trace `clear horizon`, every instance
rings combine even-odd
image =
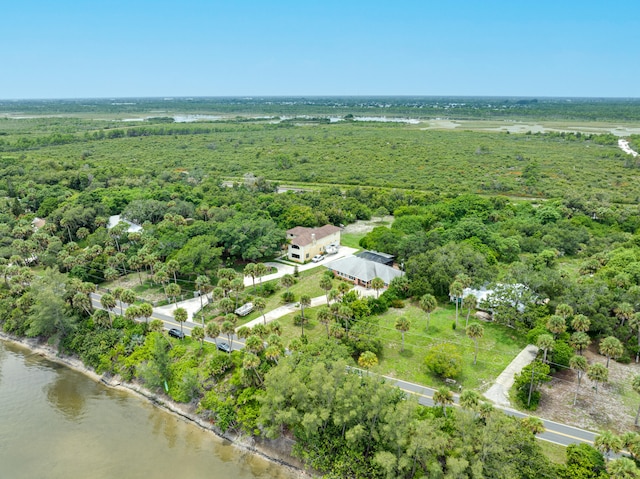
[[[0,55],[4,73],[0,78],[0,97],[6,100],[195,97],[469,97],[566,98],[640,98],[640,67],[635,60],[640,28],[640,3],[623,0],[610,9],[593,0],[555,2],[542,0],[533,5],[501,0],[443,2],[402,0],[391,5],[383,1],[302,3],[285,0],[270,3],[242,0],[234,3],[188,0],[179,5],[165,0],[112,1],[107,7],[62,0],[53,4],[42,0],[27,0],[4,5],[0,40],[5,47]]]

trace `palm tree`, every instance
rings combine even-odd
[[[177,284],[177,273],[179,272],[180,266],[179,262],[176,260],[170,260],[166,262],[165,268],[168,274],[173,276],[174,280],[174,284]]]
[[[379,290],[384,288],[384,282],[381,278],[377,277],[374,277],[371,282],[371,286],[376,292],[376,298],[380,297],[379,296]]]
[[[269,323],[269,331],[274,334],[281,336],[282,334],[282,327],[279,321],[275,320]]]
[[[125,314],[125,318],[131,322],[135,322],[137,318],[141,316],[141,313],[139,307],[135,305],[131,305],[126,309]]]
[[[123,306],[122,295],[125,289],[121,287],[117,287],[113,289],[112,293],[115,299],[118,301],[120,310],[120,316],[123,316]]]
[[[571,327],[577,332],[581,332],[585,333],[589,331],[591,322],[588,317],[582,314],[576,314],[571,321]]]
[[[209,277],[205,275],[199,275],[196,279],[195,283],[199,293],[201,306],[201,313],[202,327],[204,327],[204,312],[203,295],[206,296],[212,289],[211,281]]]
[[[521,419],[521,423],[525,429],[529,430],[534,436],[541,433],[545,432],[545,427],[543,421],[539,418],[532,416],[527,416]]]
[[[293,320],[294,325],[298,325],[301,326],[301,336],[304,336],[304,325],[306,324],[307,320],[302,314],[295,314]]]
[[[88,295],[82,292],[78,291],[79,292],[75,293],[72,299],[72,303],[73,307],[77,309],[80,312],[84,311],[89,317],[92,313],[92,304],[90,299]]]
[[[566,322],[566,319],[574,314],[573,308],[569,305],[564,303],[557,305],[555,314],[562,317]]]
[[[229,292],[231,289],[231,283],[229,279],[225,278],[221,278],[218,280],[217,287],[218,287],[222,289],[224,293],[222,296],[227,297]]]
[[[437,301],[435,297],[431,294],[426,293],[420,300],[420,307],[423,311],[427,313],[427,331],[429,328],[430,319],[430,315],[437,307]]]
[[[401,352],[404,351],[405,332],[409,331],[411,325],[409,320],[405,317],[401,316],[396,320],[395,325],[395,329],[402,333],[402,343]]]
[[[265,358],[270,361],[273,361],[277,366],[278,362],[278,361],[282,354],[282,350],[281,347],[275,345],[271,345],[266,348],[265,353]]]
[[[169,284],[166,288],[167,295],[173,299],[174,304],[178,305],[177,304],[177,299],[181,292],[181,290],[180,286],[175,283],[171,284]]]
[[[351,290],[352,286],[343,281],[340,281],[338,285],[338,291],[340,294],[341,298],[344,298],[345,294],[349,291]]]
[[[609,461],[606,467],[610,479],[636,479],[640,478],[640,473],[634,461],[626,457],[620,457],[613,460]]]
[[[238,299],[239,293],[243,291],[244,289],[244,283],[242,278],[237,277],[233,279],[230,283],[231,291],[235,292],[235,305],[234,309],[237,309],[238,305]]]
[[[629,324],[632,329],[636,330],[637,336],[638,348],[636,354],[635,362],[638,363],[640,358],[640,312],[635,312],[629,319]]]
[[[329,292],[332,288],[333,287],[333,283],[331,279],[325,276],[323,276],[320,280],[319,284],[320,288],[324,290],[325,292],[326,297],[327,301],[327,305],[329,305]]]
[[[253,304],[255,310],[260,313],[263,313],[266,308],[266,301],[264,298],[258,297],[254,299]],[[266,325],[266,316],[263,314],[263,324]]]
[[[253,290],[254,294],[255,292],[255,279],[256,275],[255,268],[255,264],[253,263],[248,263],[245,267],[243,273],[246,278],[248,276],[252,278]]]
[[[245,353],[243,360],[243,367],[245,370],[253,372],[256,376],[259,382],[262,383],[262,381],[258,371],[258,368],[261,362],[259,357],[252,353]]]
[[[292,276],[294,275],[286,274],[281,278],[280,279],[280,284],[286,288],[287,288],[287,293],[289,292],[289,288],[295,284],[296,284],[296,279]]]
[[[631,318],[634,313],[634,309],[632,305],[626,302],[624,302],[619,304],[615,309],[614,307],[614,313],[620,321],[620,326],[623,326],[625,321]]]
[[[149,318],[153,315],[153,309],[150,303],[141,303],[139,307],[140,311],[140,315],[145,318],[145,323],[148,323]]]
[[[304,313],[304,308],[310,306],[311,304],[311,297],[308,295],[302,295],[299,302],[300,304],[301,310],[301,314],[304,319]]]
[[[129,306],[136,302],[136,295],[133,291],[129,289],[125,289],[121,294],[120,298],[122,302],[123,302]]]
[[[256,324],[251,330],[253,333],[263,339],[265,339],[271,332],[269,328],[264,324]]]
[[[113,309],[115,308],[117,303],[116,298],[111,294],[107,293],[101,296],[100,302],[102,307],[108,311],[109,315],[110,326],[112,326],[113,321],[112,316]]]
[[[484,327],[479,323],[472,323],[466,327],[467,336],[473,340],[475,345],[474,361],[473,364],[476,364],[478,349],[478,340],[483,337],[484,333]]]
[[[596,436],[594,443],[594,447],[604,455],[607,460],[611,459],[610,458],[610,453],[612,452],[616,453],[620,451],[622,447],[622,443],[621,438],[610,431],[606,430],[600,433],[600,435]]]
[[[467,327],[468,326],[470,314],[471,310],[476,308],[477,306],[477,298],[474,294],[469,294],[463,298],[462,305],[462,309],[467,309],[466,322],[465,327]]]
[[[447,410],[446,412],[447,405],[453,404],[453,394],[448,388],[443,386],[434,392],[433,396],[433,400],[436,405],[441,405],[443,412],[444,416],[447,417]]]
[[[232,349],[233,343],[233,336],[235,332],[234,323],[230,321],[224,321],[222,324],[221,329],[221,333],[227,335],[227,336],[230,346],[229,354],[230,354]]]
[[[181,334],[183,331],[183,323],[187,321],[188,319],[188,314],[187,309],[179,307],[181,308],[176,308],[173,312],[174,319],[180,324],[180,328]]]
[[[231,313],[234,309],[234,304],[232,300],[230,298],[224,297],[219,301],[217,306],[219,310],[225,314]]]
[[[149,331],[154,332],[161,333],[164,327],[164,326],[162,321],[158,319],[154,319],[150,322],[149,327]]]
[[[609,367],[610,358],[613,357],[614,359],[619,357],[623,354],[624,348],[621,342],[617,338],[610,336],[605,338],[601,341],[599,349],[601,354],[607,357],[606,367]]]
[[[254,354],[259,354],[264,348],[264,344],[262,340],[259,336],[253,334],[246,338],[245,345],[245,349]]]
[[[363,368],[368,370],[369,369],[376,366],[378,363],[378,359],[375,353],[369,351],[365,351],[358,357],[358,365]]]
[[[207,336],[215,340],[220,334],[220,327],[215,321],[211,321],[206,324],[205,328],[205,332]]]
[[[194,326],[192,329],[191,333],[191,337],[195,340],[199,341],[200,343],[200,353],[202,353],[204,340],[205,338],[205,333],[204,329],[200,326]]]
[[[332,315],[328,307],[321,307],[317,312],[317,320],[321,323],[325,325],[327,333],[327,337],[329,337],[329,324],[331,320],[332,316]]]
[[[565,319],[561,316],[555,315],[551,315],[546,324],[547,329],[553,333],[553,338],[556,339],[558,334],[564,333],[566,331],[567,327]]]
[[[636,393],[640,394],[640,375],[636,375],[633,379],[631,384],[633,389]],[[639,422],[640,414],[640,407],[639,405],[636,415],[634,423],[635,426],[638,426]]]
[[[582,377],[588,368],[588,364],[586,359],[582,356],[573,356],[570,360],[569,367],[577,372],[577,384],[573,404],[575,406],[580,385]]]
[[[335,301],[339,298],[340,294],[338,290],[336,288],[332,288],[327,294],[328,302]]]
[[[456,328],[458,325],[458,318],[459,300],[463,293],[463,287],[462,283],[458,281],[454,281],[450,286],[449,294],[455,302],[456,308],[456,313],[455,320]]]
[[[255,266],[255,275],[259,278],[260,282],[261,290],[262,288],[262,277],[266,275],[268,271],[268,270],[267,266],[263,263],[257,263]]]
[[[460,396],[460,406],[465,409],[472,410],[476,410],[480,402],[480,395],[476,391],[469,389],[465,389]]]
[[[595,405],[595,401],[597,396],[598,391],[598,387],[600,383],[604,383],[608,381],[608,369],[600,363],[595,363],[597,364],[590,365],[587,370],[587,376],[591,381],[595,382],[595,391],[594,400],[593,404]]]
[[[544,354],[543,358],[543,362],[546,363],[547,361],[547,355],[548,351],[553,351],[555,344],[555,340],[551,335],[547,334],[542,334],[538,336],[536,344],[538,348],[542,349]]]
[[[570,345],[577,351],[579,355],[582,355],[582,351],[586,349],[591,343],[591,340],[587,334],[579,331],[572,334],[570,338]]]
[[[241,339],[245,339],[249,337],[252,333],[251,328],[246,326],[241,326],[241,327],[237,329],[236,334],[237,337]]]

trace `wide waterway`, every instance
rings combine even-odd
[[[72,478],[95,479],[176,478],[245,479],[266,478],[289,479],[294,477],[290,471],[227,443],[213,434],[156,407],[136,395],[106,387],[69,368],[49,361],[27,349],[0,340],[0,477],[9,479],[65,479]]]

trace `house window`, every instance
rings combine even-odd
[[[292,254],[291,256],[293,257],[291,258],[300,259],[300,256],[297,254]]]
[[[300,247],[298,245],[294,244],[292,244],[291,247],[293,249],[300,249]]]
[[[306,256],[307,260],[309,257],[309,253],[307,253]]]

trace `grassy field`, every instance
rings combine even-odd
[[[426,328],[426,314],[416,306],[408,305],[401,309],[392,309],[379,317],[379,335],[383,344],[383,352],[379,360],[379,365],[372,370],[377,373],[435,387],[446,384],[443,380],[431,374],[426,370],[424,359],[430,348],[442,342],[449,342],[455,345],[463,359],[463,372],[457,379],[462,386],[482,390],[497,377],[526,344],[524,338],[513,330],[493,323],[482,323],[485,330],[484,337],[479,340],[479,348],[477,364],[473,365],[474,343],[466,335],[464,331],[465,316],[460,315],[458,328],[454,330],[451,325],[455,322],[455,308],[450,306],[438,308],[431,316],[431,322],[428,332]],[[326,327],[315,320],[316,310],[305,308],[305,314],[311,319],[304,329],[310,341],[326,335]],[[293,313],[279,319],[283,327],[283,335],[286,344],[292,338],[301,336],[301,327],[293,325]],[[405,316],[411,321],[411,329],[405,333],[405,343],[403,352],[401,333],[395,329],[395,321],[400,316]]]

